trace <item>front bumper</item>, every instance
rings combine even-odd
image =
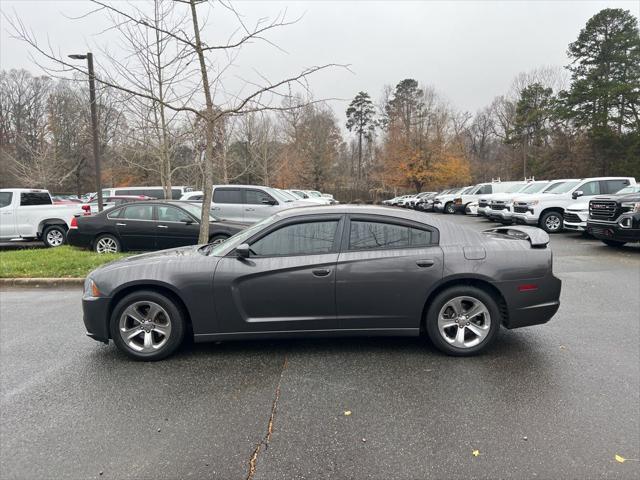
[[[582,222],[578,223],[568,222],[565,220],[563,223],[564,228],[567,230],[582,232],[586,231],[586,222]]]
[[[438,202],[433,204],[433,211],[438,212],[440,213],[444,211],[444,204]]]
[[[596,238],[603,240],[608,240],[630,242],[640,242],[640,214],[627,213],[622,215],[615,221],[588,220],[587,225],[587,232]],[[630,225],[629,228],[621,226],[623,225]]]
[[[520,224],[533,225],[537,225],[539,220],[539,216],[529,211],[526,213],[513,213],[512,218],[514,222]]]
[[[513,223],[513,213],[509,210],[504,209],[502,210],[491,210],[487,216],[491,219],[503,223]]]
[[[82,299],[83,317],[83,321],[85,325],[87,335],[97,341],[108,343],[110,337],[109,332],[109,304],[111,299],[107,297],[86,297]]]

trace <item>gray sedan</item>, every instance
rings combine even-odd
[[[510,329],[547,322],[558,311],[561,282],[552,274],[552,257],[546,233],[534,227],[501,227],[479,233],[435,216],[386,207],[360,206],[321,206],[284,210],[217,245],[190,246],[126,258],[94,270],[86,279],[83,298],[84,322],[89,336],[104,343],[112,339],[123,352],[137,360],[157,360],[172,354],[188,335],[197,342],[273,338],[351,336],[426,336],[444,353],[461,356],[476,354],[491,345],[501,325]]]

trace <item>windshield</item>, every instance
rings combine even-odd
[[[179,205],[184,209],[194,216],[199,220],[200,220],[201,216],[201,206],[188,203],[187,203]],[[219,221],[219,219],[213,215],[212,215],[210,211],[209,216],[211,221]]]
[[[321,197],[321,193],[316,191],[308,191],[307,193],[311,196],[317,197]]]
[[[295,196],[296,199],[304,199],[304,197],[301,192],[291,190],[291,191],[288,192]]]
[[[297,197],[291,193],[285,190],[277,189],[278,192],[285,196],[285,197],[295,201],[296,200],[298,200],[298,197]]]
[[[635,184],[637,185],[631,185],[627,186],[616,192],[616,194],[625,194],[636,193],[640,193],[640,184]]]
[[[218,245],[209,244],[202,247],[200,251],[208,255],[219,256],[224,251],[230,250],[245,242],[246,240],[259,231],[266,225],[271,223],[277,220],[277,214],[264,219],[261,221],[234,235]]]
[[[472,187],[468,187],[460,192],[458,193],[463,194],[470,194],[478,188],[480,188],[480,186],[470,186]]]
[[[543,193],[558,194],[567,193],[577,185],[579,184],[579,181],[567,181],[569,182],[564,182],[560,184],[553,188],[545,190],[545,192]]]
[[[277,200],[283,202],[293,202],[294,200],[284,195],[284,193],[277,189],[272,188],[268,187],[266,187],[263,189]]]
[[[518,193],[537,193],[541,191],[547,187],[549,183],[545,182],[542,182],[538,183],[534,183],[530,184],[520,192]]]
[[[527,186],[527,184],[525,183],[516,183],[518,184],[514,184],[507,188],[508,189],[504,192],[507,193],[511,193],[520,192],[523,188]]]

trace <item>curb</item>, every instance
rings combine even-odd
[[[43,287],[47,288],[70,287],[82,287],[84,283],[84,278],[0,278],[0,287]]]

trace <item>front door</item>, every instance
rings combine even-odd
[[[165,249],[197,244],[200,224],[190,215],[180,208],[169,205],[156,205],[157,230],[155,244],[157,249]]]
[[[414,329],[419,327],[428,292],[432,286],[443,277],[443,252],[437,244],[437,231],[420,225],[379,216],[351,217],[344,236],[342,251],[339,256],[336,274],[336,300],[339,329]]]
[[[277,200],[267,193],[262,190],[256,189],[245,189],[244,210],[244,222],[249,223],[255,223],[272,215],[277,210],[273,206],[278,204]]]
[[[278,332],[290,331],[333,330],[337,327],[335,305],[335,275],[340,217],[322,217],[309,221],[296,220],[292,222],[281,222],[255,240],[250,240],[251,252],[249,258],[239,258],[232,253],[219,262],[214,275],[214,300],[221,333]]]

